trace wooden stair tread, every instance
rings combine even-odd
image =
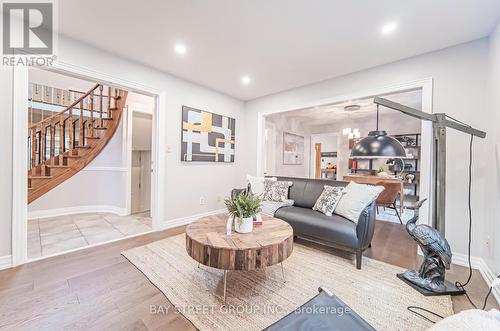
[[[79,146],[73,147],[76,149],[87,149],[91,148],[91,147],[87,145],[85,146]]]
[[[85,138],[89,139],[100,139],[100,137],[96,137],[90,136]]]
[[[79,158],[83,156],[79,155],[63,155],[63,157],[70,158]]]
[[[46,167],[51,168],[69,168],[69,166],[65,165],[46,165]]]
[[[28,179],[49,179],[53,178],[53,176],[28,176]]]
[[[107,128],[105,127],[94,127],[95,130],[107,130]]]

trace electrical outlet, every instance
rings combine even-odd
[[[205,197],[200,197],[199,200],[200,205],[206,205],[206,201]]]
[[[486,247],[488,247],[489,249],[491,242],[490,237],[488,236],[485,242]]]

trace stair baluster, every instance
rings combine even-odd
[[[53,159],[55,155],[55,126],[53,122],[51,120],[50,124],[49,129],[50,127],[50,160],[52,160],[52,165],[54,165],[54,161]]]
[[[41,175],[44,176],[46,175],[46,169],[44,165],[41,163],[45,162],[46,156],[46,129],[44,124],[42,123],[40,134],[40,163],[42,164],[41,169]]]
[[[31,131],[31,167],[32,175],[35,176],[36,174],[36,153],[37,147],[36,149],[37,144],[36,133],[36,127],[33,127]]]
[[[111,118],[111,103],[112,89],[110,85],[108,88],[108,102],[107,113],[107,117],[108,119]]]
[[[59,165],[63,165],[64,164],[64,160],[63,156],[64,150],[65,132],[64,117],[65,116],[62,112],[59,117]]]
[[[71,106],[68,112],[69,114],[68,121],[69,119],[69,130],[68,134],[69,136],[68,145],[68,149],[70,150],[74,148],[74,144],[73,119],[73,109]]]
[[[84,146],[85,145],[84,136],[84,121],[83,114],[82,103],[80,103],[79,122],[79,144],[80,146]]]
[[[99,113],[99,127],[103,127],[103,117],[102,119],[103,113],[103,105],[104,101],[103,96],[103,84],[99,85],[100,96]]]
[[[95,135],[94,134],[93,130],[94,124],[94,92],[92,91],[90,95],[90,117],[89,130],[88,134],[91,136]]]

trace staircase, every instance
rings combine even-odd
[[[107,95],[103,93],[105,87],[101,84],[97,84],[88,91],[84,93],[63,110],[34,124],[29,125],[28,149],[29,153],[28,178],[28,203],[32,202],[74,175],[84,168],[102,151],[113,136],[120,122],[122,113],[126,102],[127,92],[110,87],[106,87]]]

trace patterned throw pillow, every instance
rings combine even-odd
[[[288,197],[288,193],[289,187],[294,183],[287,181],[274,181],[266,179],[264,183],[264,189],[263,200],[272,201],[285,201]]]
[[[322,193],[317,200],[313,208],[315,210],[321,212],[327,216],[332,216],[334,211],[342,196],[344,192],[344,187],[337,187],[325,185]]]

